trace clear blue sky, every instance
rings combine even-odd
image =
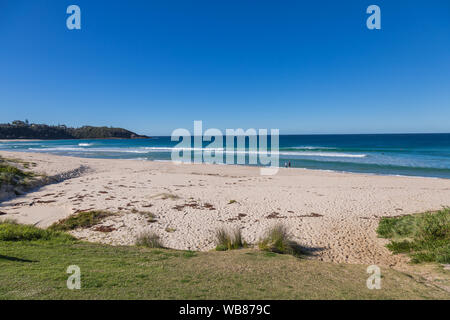
[[[279,128],[282,133],[373,133],[396,132],[450,132],[450,0],[333,1],[195,0],[124,1],[73,0],[38,1],[0,0],[0,122],[28,119],[32,122],[53,124],[121,126],[145,134],[169,134],[177,127],[192,128],[193,120],[204,120],[204,127],[231,128]],[[71,4],[79,4],[82,14],[82,30],[69,31],[66,27],[66,7]],[[372,3],[381,7],[382,30],[367,30],[365,9]]]

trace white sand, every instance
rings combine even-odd
[[[195,250],[208,250],[214,248],[214,232],[221,227],[231,228],[241,227],[245,241],[255,243],[269,227],[278,223],[284,223],[298,242],[313,249],[318,259],[337,262],[389,265],[403,264],[406,258],[400,256],[394,256],[384,247],[386,240],[377,238],[375,231],[380,217],[400,215],[439,209],[450,204],[450,179],[410,177],[382,176],[282,168],[276,176],[259,176],[259,169],[254,167],[215,165],[175,165],[169,162],[159,162],[127,160],[86,159],[54,156],[45,154],[0,152],[1,156],[19,158],[38,163],[36,170],[55,175],[87,165],[90,169],[80,177],[43,187],[36,191],[1,204],[0,211],[7,212],[1,218],[12,218],[20,222],[45,227],[79,210],[102,209],[121,213],[104,221],[101,225],[110,226],[118,230],[108,233],[88,229],[73,231],[74,235],[87,240],[120,245],[133,244],[136,237],[143,230],[152,230],[159,234],[164,245],[171,248]],[[133,209],[151,212],[157,216],[157,222],[149,223],[143,214],[132,213]],[[177,195],[177,199],[166,198],[164,194]],[[175,232],[167,232],[166,228],[174,228]],[[186,203],[197,204],[178,208]],[[238,202],[229,204],[230,199]]]

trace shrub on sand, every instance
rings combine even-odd
[[[268,251],[282,254],[286,254],[299,255],[300,253],[299,246],[292,240],[286,227],[281,224],[277,224],[269,229],[265,236],[262,238],[258,244],[260,250]]]
[[[243,239],[242,234],[240,228],[234,229],[231,233],[226,231],[224,228],[221,228],[216,231],[216,251],[223,251],[237,249],[247,247],[247,243]]]
[[[48,228],[51,230],[58,231],[62,231],[73,230],[80,227],[83,228],[88,228],[93,226],[101,222],[105,218],[115,214],[107,211],[96,210],[94,211],[89,211],[81,212],[75,215],[72,215],[55,223]]]
[[[155,233],[151,231],[142,231],[137,237],[135,243],[138,246],[143,246],[151,248],[163,248],[163,247],[160,241],[160,237]]]
[[[33,174],[32,173],[23,171],[14,166],[12,166],[1,160],[0,165],[0,186],[4,184],[7,185],[25,185],[28,177],[29,178],[33,176]]]
[[[385,217],[380,220],[377,232],[380,237],[387,238],[393,240],[387,246],[394,254],[401,253],[406,253],[410,255],[413,263],[426,262],[450,263],[450,208],[445,208],[436,212],[429,212],[421,214],[409,215],[397,217]]]

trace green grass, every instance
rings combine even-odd
[[[411,262],[415,263],[426,262],[450,263],[450,208],[446,208],[439,211],[398,217],[384,218],[381,219],[376,233],[381,237],[393,240],[387,246],[394,254],[403,253],[408,254],[411,258]]]
[[[24,241],[47,240],[51,240],[68,241],[75,240],[73,237],[65,233],[50,230],[46,230],[42,229],[29,225],[24,225],[18,224],[12,221],[4,221],[0,223],[0,241]]]
[[[248,249],[219,252],[198,252],[130,246],[110,246],[79,241],[64,232],[40,229],[33,226],[17,224],[11,221],[0,222],[0,299],[448,299],[448,292],[433,284],[406,273],[382,267],[382,290],[370,290],[366,288],[367,266],[328,263],[314,260],[300,259],[287,255]],[[69,290],[66,285],[69,275],[66,271],[69,265],[77,265],[81,271],[81,290]]]
[[[291,256],[249,249],[235,250],[223,252],[196,252],[121,246],[117,247],[78,241],[61,242],[51,236],[49,240],[27,241],[0,241],[0,299],[448,299],[448,292],[414,279],[410,275],[387,268],[382,268],[382,290],[369,290],[366,286],[367,277],[366,266],[328,263],[314,260],[298,259]],[[81,290],[67,290],[66,282],[69,275],[66,271],[69,265],[78,265],[81,271]]]
[[[77,228],[88,228],[100,223],[104,219],[115,214],[110,212],[98,210],[93,211],[89,211],[81,212],[75,215],[72,215],[55,223],[49,227],[50,230],[57,231],[64,231],[73,230]]]
[[[239,228],[234,229],[231,233],[222,228],[216,231],[216,251],[222,251],[238,249],[242,248],[247,247],[247,243],[243,240],[241,232]]]

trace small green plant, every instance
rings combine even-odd
[[[49,227],[50,230],[61,231],[73,230],[77,228],[88,228],[98,224],[104,219],[111,216],[115,214],[107,211],[96,210],[94,211],[89,211],[81,212],[75,215],[72,215],[55,223]]]
[[[167,227],[165,230],[166,232],[171,233],[175,232],[177,230],[175,228]]]
[[[258,246],[260,250],[277,253],[284,254],[300,255],[299,246],[292,240],[286,227],[281,224],[277,224],[269,229],[265,236],[259,241]]]
[[[135,243],[138,246],[143,246],[151,248],[163,248],[163,247],[160,241],[160,237],[155,233],[151,231],[142,231],[137,237]]]
[[[247,243],[243,239],[240,227],[235,229],[230,233],[225,230],[226,229],[221,228],[216,231],[216,251],[223,251],[237,249],[247,247]]]
[[[420,240],[424,241],[435,240],[450,240],[450,208],[445,209],[435,213],[426,213],[419,219],[417,236]]]
[[[196,257],[197,255],[197,253],[193,251],[184,251],[182,256],[184,257],[182,258],[189,258]]]
[[[33,176],[34,175],[30,172],[25,172],[21,170],[14,166],[10,165],[6,162],[1,160],[0,165],[0,186],[4,184],[16,186],[17,185],[26,185],[27,181],[27,179]]]
[[[130,212],[140,214],[145,217],[146,217],[147,221],[151,223],[157,222],[156,215],[151,212],[145,211],[140,211],[136,209],[134,209]]]
[[[429,212],[421,214],[410,215],[398,217],[386,217],[381,219],[378,227],[377,232],[380,237],[391,239],[391,241],[387,246],[394,254],[403,253],[409,254],[413,263],[426,262],[450,263],[450,208],[446,208],[435,212]]]
[[[228,204],[238,203],[237,202],[236,200],[229,200]]]
[[[152,213],[151,212],[147,212],[143,214],[147,217],[147,221],[151,223],[157,222],[156,216]]]
[[[75,238],[68,234],[61,232],[49,230],[41,229],[31,225],[24,225],[18,224],[13,221],[8,220],[0,222],[0,241],[24,241],[47,240],[59,240],[64,241],[75,240]]]

